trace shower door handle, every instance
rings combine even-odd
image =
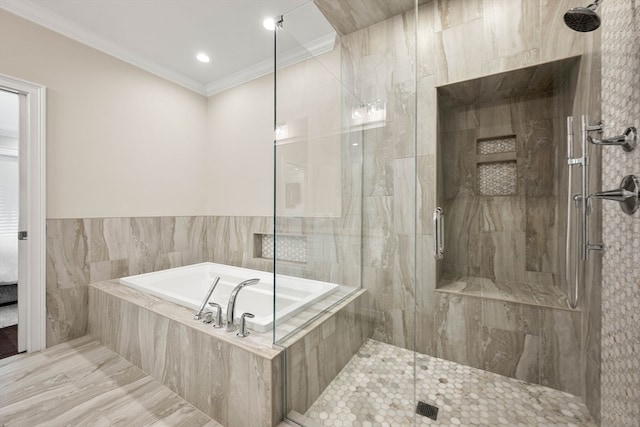
[[[444,257],[444,217],[443,208],[437,207],[434,211],[433,217],[434,235],[434,258],[437,260],[442,260]]]

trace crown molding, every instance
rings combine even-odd
[[[206,95],[210,96],[266,75],[273,73],[274,64],[273,59],[267,59],[210,83],[206,87]],[[278,68],[282,68],[290,66],[310,58],[330,51],[334,49],[335,43],[336,33],[333,32],[316,39],[300,47],[283,52],[279,57]]]
[[[253,80],[273,72],[273,59],[264,60],[206,85],[200,83],[182,74],[140,56],[87,30],[80,28],[70,21],[28,0],[0,0],[0,7],[10,12],[44,27],[124,61],[204,96],[209,96]],[[332,32],[300,47],[283,52],[279,57],[278,68],[283,68],[332,50],[335,45],[336,33]]]
[[[0,7],[10,12],[67,37],[117,58],[202,95],[206,95],[205,86],[198,82],[181,74],[138,55],[91,32],[80,28],[70,21],[35,4],[28,0],[0,0]]]

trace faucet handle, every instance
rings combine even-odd
[[[216,328],[221,328],[224,326],[222,318],[222,310],[221,306],[217,303],[213,302],[209,302],[208,305],[216,309],[216,315],[214,319],[213,317],[213,327]],[[207,322],[207,323],[211,323],[212,322]]]
[[[236,335],[243,338],[251,334],[250,333],[247,329],[246,326],[246,318],[255,318],[254,314],[250,313],[246,312],[248,313],[243,313],[241,316],[240,325],[238,333]]]
[[[213,322],[213,313],[209,311],[201,314],[205,317],[204,318],[203,323],[204,323],[208,324]]]

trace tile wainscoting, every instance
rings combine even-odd
[[[273,233],[272,217],[195,217],[174,217],[55,219],[47,219],[47,347],[86,335],[87,328],[88,284],[112,279],[207,261],[265,271],[273,271],[273,262],[256,256],[254,251],[255,235]],[[351,221],[348,215],[343,219],[283,219],[278,221],[278,231],[286,234],[307,236],[307,263],[278,263],[278,273],[342,284],[353,287],[360,283],[360,238],[358,224]]]

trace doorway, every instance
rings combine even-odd
[[[18,245],[20,178],[19,157],[20,95],[16,93],[0,90],[0,358],[8,357],[18,353],[18,266],[19,262]]]
[[[37,351],[46,347],[45,310],[46,287],[45,280],[45,87],[0,74],[0,358],[9,357],[18,353]]]

